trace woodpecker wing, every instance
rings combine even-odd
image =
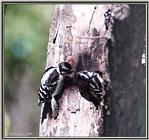
[[[52,95],[52,94],[56,89],[58,83],[59,75],[58,71],[55,69],[49,76],[49,77],[46,82],[46,84],[49,88],[49,94]]]
[[[83,72],[78,72],[77,75],[77,79],[83,82],[89,83],[89,80],[90,78],[87,71],[81,71]]]
[[[81,81],[89,84],[92,91],[94,91],[97,95],[101,95],[100,94],[102,91],[102,82],[103,84],[102,72],[98,71],[80,71],[82,72],[78,72],[77,76],[77,80],[78,79]]]
[[[102,84],[103,80],[98,73],[93,73],[92,78],[90,78],[90,85],[92,89],[93,87],[94,92],[97,92],[95,93],[100,94],[102,91]]]
[[[49,117],[52,118],[52,117],[51,113],[52,115],[51,111],[52,113],[51,107],[51,103],[48,99],[47,101],[45,101],[43,108],[41,120],[41,125],[43,123],[44,119],[46,119],[48,116],[47,115],[49,114]]]
[[[59,77],[59,73],[58,73],[56,68],[55,67],[51,67],[49,68],[45,71],[43,76],[41,80],[41,83],[39,88],[39,92],[38,96],[39,94],[38,104],[39,106],[47,100],[49,100],[50,97],[51,99],[51,94],[55,91],[57,84],[58,79]]]

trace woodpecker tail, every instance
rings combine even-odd
[[[44,105],[41,118],[41,125],[43,123],[44,119],[46,119],[48,117],[51,119],[52,117],[52,113],[51,104],[50,100],[49,100],[45,102]],[[48,115],[49,115],[50,116],[48,116]]]

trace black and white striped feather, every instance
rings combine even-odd
[[[52,94],[56,89],[58,80],[59,79],[59,75],[58,71],[56,67],[52,67],[48,68],[48,70],[46,70],[41,80],[41,83],[39,89],[39,95],[38,93],[39,97],[39,101],[38,104],[39,106],[47,100],[51,98]]]
[[[71,65],[67,62],[60,62],[57,67],[50,67],[45,71],[41,80],[41,84],[40,84],[38,96],[39,96],[38,100],[38,104],[40,107],[43,103],[44,107],[43,105],[42,118],[41,124],[43,121],[47,116],[48,113],[50,117],[50,112],[52,112],[52,117],[54,117],[54,119],[58,116],[59,104],[59,102],[57,96],[59,96],[62,91],[63,86],[64,84],[64,80],[68,74],[71,74],[73,72],[72,69]]]
[[[52,108],[52,106],[51,99],[54,98],[53,100],[55,100],[55,99],[53,95],[55,92],[57,88],[58,83],[60,75],[57,67],[51,67],[49,68],[45,71],[41,80],[41,83],[39,89],[38,97],[39,97],[38,101],[38,105],[41,106],[43,103],[43,109],[41,117],[41,125],[46,117],[47,119],[47,116],[48,114],[51,119],[52,115],[53,114],[58,113],[58,107],[59,107],[57,102],[55,101],[55,108]]]
[[[102,93],[104,88],[103,87],[104,79],[103,81],[102,73],[99,71],[80,71],[82,72],[78,72],[77,75],[77,79],[81,82],[85,83],[90,86],[90,90],[93,97],[94,96],[96,98],[100,98],[100,97]]]

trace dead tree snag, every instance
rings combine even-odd
[[[46,68],[50,66],[57,65],[59,62],[66,61],[70,62],[76,71],[89,70],[99,70],[103,72],[105,77],[109,80],[108,67],[108,39],[110,35],[111,31],[111,23],[108,31],[105,30],[104,19],[104,14],[112,5],[57,5],[54,10],[53,15],[51,27],[49,36],[49,40],[47,54],[47,59]],[[103,110],[100,106],[97,111],[92,102],[90,102],[80,95],[80,92],[77,86],[73,86],[65,90],[60,101],[60,109],[58,118],[55,120],[53,119],[51,120],[47,118],[40,127],[39,136],[92,136],[101,136],[103,133]]]

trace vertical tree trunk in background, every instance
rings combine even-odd
[[[142,53],[145,46],[145,40],[146,36],[145,29],[145,14],[146,10],[145,4],[130,4],[130,15],[126,19],[121,21],[115,20],[113,28],[113,33],[115,40],[114,46],[109,48],[109,66],[113,91],[110,95],[111,103],[111,113],[110,117],[105,120],[106,123],[105,128],[105,136],[131,136],[135,137],[140,136],[145,136],[145,124],[148,122],[145,122],[145,70],[141,62]]]
[[[50,66],[54,66],[63,61],[67,61],[71,63],[76,70],[76,71],[87,70],[99,70],[105,73],[105,75],[108,79],[107,65],[108,67],[108,54],[107,33],[105,32],[104,19],[104,14],[112,5],[57,5],[54,10],[51,29],[50,30],[49,41],[47,53],[47,61],[46,68]],[[99,136],[103,134],[103,111],[100,107],[96,110],[92,102],[87,101],[86,99],[81,96],[78,87],[74,86],[65,90],[60,101],[60,109],[58,118],[55,120],[45,120],[40,128],[39,136]]]

